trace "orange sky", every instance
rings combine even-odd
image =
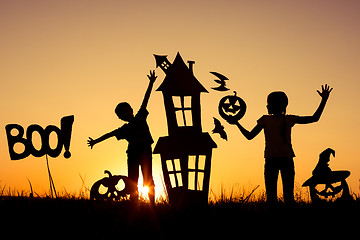
[[[288,114],[311,115],[321,101],[316,91],[325,82],[334,88],[320,122],[310,125],[295,126],[293,130],[293,144],[295,152],[296,183],[299,187],[310,175],[317,162],[319,153],[329,146],[336,150],[336,156],[329,164],[333,170],[345,169],[352,172],[348,180],[353,191],[359,192],[360,164],[357,151],[360,128],[357,120],[360,116],[358,105],[360,98],[358,91],[360,71],[360,1],[235,1],[109,1],[4,1],[0,0],[0,92],[0,185],[15,189],[28,191],[27,177],[31,182],[35,191],[40,194],[48,190],[48,183],[45,158],[30,157],[17,161],[10,161],[5,131],[5,124],[16,123],[26,127],[34,123],[45,127],[50,124],[60,126],[60,117],[75,114],[71,147],[72,157],[66,161],[61,155],[56,159],[50,159],[52,174],[58,191],[79,192],[82,183],[79,174],[84,177],[87,187],[104,176],[103,172],[106,168],[116,174],[126,174],[126,143],[111,139],[90,149],[85,145],[88,137],[97,137],[122,125],[113,111],[119,101],[128,101],[136,110],[140,106],[148,81],[147,76],[149,69],[155,69],[154,53],[167,55],[172,63],[178,50],[185,60],[195,60],[194,74],[210,93],[201,95],[203,130],[209,132],[213,129],[213,117],[221,118],[217,112],[218,101],[227,93],[213,91],[211,87],[217,86],[210,71],[220,72],[229,78],[228,87],[245,100],[248,108],[241,122],[246,128],[251,128],[256,124],[256,120],[266,113],[266,95],[272,91],[279,90],[285,91],[289,98]],[[215,193],[219,193],[221,184],[229,188],[236,186],[246,187],[260,185],[264,189],[263,166],[264,139],[263,134],[248,142],[236,129],[222,120],[229,137],[227,143],[217,135],[211,135],[218,146],[213,153],[211,181],[210,186]],[[153,92],[148,107],[150,114],[148,120],[154,140],[167,134],[165,114],[161,92]],[[162,187],[159,155],[154,155],[154,176],[156,185]],[[156,69],[158,79],[154,88],[158,87],[165,75],[160,69]]]

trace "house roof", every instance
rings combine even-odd
[[[162,66],[160,65],[165,61],[167,61],[167,55],[155,55],[154,53],[154,55],[156,62],[156,67]]]
[[[153,153],[156,154],[160,153],[175,154],[200,154],[208,151],[213,148],[217,148],[217,146],[208,133],[200,133],[198,134],[193,134],[189,137],[188,135],[180,135],[160,137],[154,149]]]
[[[193,73],[184,62],[182,58],[178,52],[174,61],[168,70],[165,78],[157,90],[168,93],[168,94],[177,96],[180,95],[193,95],[202,92],[208,92],[202,85],[195,77]]]

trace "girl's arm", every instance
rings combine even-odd
[[[318,89],[317,91],[318,93],[321,97],[322,98],[320,103],[317,109],[313,115],[311,116],[302,116],[298,118],[297,123],[302,124],[306,124],[315,122],[319,121],[320,118],[325,107],[327,101],[329,97],[330,93],[333,89],[334,88],[330,88],[327,84],[324,85],[326,86],[322,85],[322,91],[321,93]]]
[[[251,131],[246,130],[238,121],[235,122],[228,122],[231,124],[235,124],[243,135],[249,140],[251,140],[255,137],[261,132],[262,128],[258,123]]]

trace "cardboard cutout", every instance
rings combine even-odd
[[[224,127],[221,123],[217,118],[213,117],[214,121],[214,125],[215,125],[213,130],[212,131],[213,134],[216,133],[220,134],[220,137],[223,139],[227,140],[227,135],[224,129]]]
[[[189,68],[184,62],[179,52],[172,64],[167,60],[166,56],[155,55],[156,64],[165,72],[166,76],[157,91],[162,91],[163,95],[168,128],[168,136],[160,137],[154,149],[154,154],[160,154],[165,185],[169,198],[169,203],[177,207],[192,205],[207,205],[209,188],[212,149],[217,147],[215,143],[207,132],[202,132],[201,121],[200,98],[200,94],[207,91],[196,78],[193,73],[193,69],[194,61],[188,61]]]
[[[336,198],[336,195],[340,195],[339,198],[344,199],[349,199],[351,198],[348,185],[345,179],[350,175],[350,171],[332,171],[329,166],[328,162],[330,161],[330,155],[335,156],[335,152],[332,148],[328,148],[322,152],[319,156],[319,161],[312,173],[313,173],[313,176],[303,183],[305,184],[301,185],[304,187],[308,186],[310,189],[310,196],[313,202],[318,202],[322,200],[328,199],[332,200]]]
[[[131,193],[129,187],[131,183],[129,178],[125,176],[119,175],[112,175],[110,171],[106,170],[105,169],[104,173],[110,175],[107,177],[105,177],[95,182],[91,188],[90,193],[90,199],[93,200],[120,200],[120,199],[125,197],[129,194]],[[122,179],[124,185],[122,190],[117,190],[117,186]],[[102,187],[106,188],[106,192],[101,194],[100,189]]]
[[[29,156],[30,154],[36,157],[41,157],[46,154],[54,158],[59,156],[64,145],[65,150],[64,155],[65,158],[69,158],[71,154],[69,150],[70,146],[72,127],[74,120],[74,115],[62,117],[61,121],[61,129],[53,125],[50,125],[44,128],[36,124],[31,125],[27,128],[26,135],[23,127],[17,124],[8,124],[5,128],[7,136],[9,151],[10,156],[11,160],[17,160],[25,158]],[[41,138],[41,149],[36,149],[33,144],[32,139],[34,132],[38,132]],[[56,133],[57,139],[57,144],[55,148],[51,148],[49,142],[49,137],[52,132]],[[22,144],[24,147],[24,151],[20,153],[16,152],[14,149],[15,144]],[[17,133],[13,133],[15,129]]]
[[[221,85],[220,86],[212,88],[213,90],[222,91],[226,91],[230,89],[226,87],[226,82],[224,81],[229,80],[228,78],[221,74],[216,72],[209,72],[212,74],[218,77],[219,79],[217,80],[213,80],[217,83]]]
[[[237,96],[235,91],[234,90],[234,95],[225,96],[220,100],[218,108],[219,113],[222,118],[228,121],[237,121],[241,119],[244,115],[246,111],[246,104],[243,99]]]

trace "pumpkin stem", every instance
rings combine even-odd
[[[105,170],[104,173],[109,175],[109,177],[112,177],[112,175],[110,171],[109,170]]]
[[[234,96],[237,96],[237,92],[236,91],[232,91],[234,92]]]

